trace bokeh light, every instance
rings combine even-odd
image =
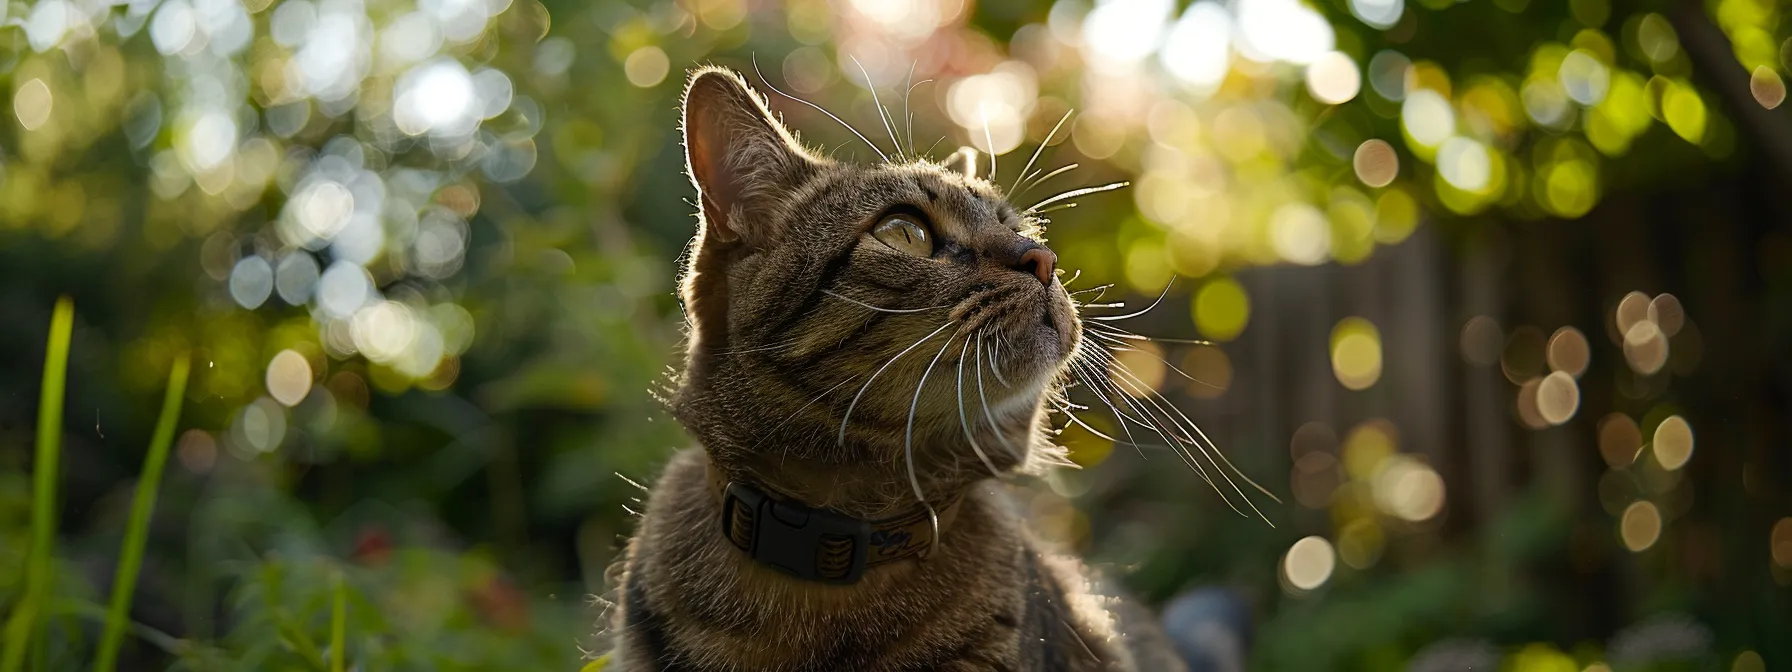
[[[1667,362],[1669,354],[1669,341],[1658,325],[1651,321],[1643,320],[1634,324],[1624,335],[1623,350],[1627,363],[1638,373],[1649,375],[1659,372]]]
[[[1288,203],[1279,207],[1271,216],[1270,231],[1276,253],[1284,260],[1301,265],[1318,265],[1330,257],[1332,242],[1332,228],[1322,212],[1310,205],[1303,203]]]
[[[1694,450],[1694,435],[1690,424],[1680,416],[1672,415],[1663,420],[1655,429],[1651,443],[1653,454],[1661,467],[1670,471],[1681,469],[1690,459]]]
[[[1347,102],[1355,97],[1361,88],[1361,74],[1355,63],[1348,55],[1334,51],[1324,55],[1306,68],[1306,84],[1309,92],[1315,100],[1326,104],[1335,105]]]
[[[298,405],[311,391],[313,380],[312,368],[304,356],[291,349],[279,351],[268,364],[266,375],[266,385],[269,396],[281,404],[290,407]]]
[[[1665,293],[1657,296],[1650,300],[1646,314],[1646,319],[1656,324],[1665,336],[1672,337],[1677,335],[1685,323],[1685,314],[1684,309],[1676,296]]]
[[[29,131],[36,131],[49,120],[54,106],[54,97],[47,84],[40,79],[32,78],[19,85],[12,98],[13,109],[20,126]]]
[[[1792,569],[1792,517],[1785,517],[1778,520],[1771,529],[1769,542],[1771,559],[1782,568]]]
[[[1643,435],[1636,422],[1628,416],[1621,413],[1613,413],[1602,418],[1598,425],[1598,445],[1601,456],[1610,467],[1617,469],[1630,466],[1643,447]]]
[[[1297,429],[1289,442],[1293,462],[1290,485],[1296,499],[1301,505],[1311,509],[1323,509],[1331,504],[1333,495],[1343,481],[1343,468],[1337,456],[1338,440],[1332,429],[1322,423],[1308,422]]]
[[[1374,496],[1377,505],[1383,512],[1409,522],[1421,522],[1433,518],[1442,510],[1445,500],[1444,480],[1431,467],[1409,456],[1397,455],[1387,458],[1376,472],[1372,480]]]
[[[1343,525],[1338,534],[1338,541],[1336,545],[1337,555],[1346,565],[1359,570],[1367,569],[1378,563],[1386,547],[1386,536],[1381,527],[1373,518],[1356,518]]]
[[[1233,366],[1230,358],[1221,348],[1207,345],[1198,345],[1191,348],[1185,356],[1181,368],[1192,379],[1186,387],[1188,394],[1199,399],[1214,399],[1224,394],[1233,385]]]
[[[1620,537],[1626,548],[1633,552],[1641,552],[1653,546],[1659,538],[1662,530],[1663,523],[1659,509],[1653,503],[1646,501],[1639,501],[1631,504],[1623,512],[1620,522]]]
[[[1355,427],[1346,435],[1342,451],[1342,459],[1346,472],[1352,479],[1360,481],[1371,481],[1385,461],[1396,453],[1396,439],[1393,425],[1385,420],[1375,419],[1364,421]]]
[[[1228,73],[1231,64],[1233,20],[1231,14],[1219,3],[1206,0],[1191,3],[1171,29],[1159,57],[1166,71],[1185,84],[1199,91],[1209,91],[1217,87]]]
[[[1243,287],[1233,279],[1221,277],[1206,283],[1194,294],[1192,312],[1197,328],[1202,335],[1216,341],[1229,341],[1238,337],[1249,323],[1250,313],[1250,301]]]
[[[194,474],[205,474],[211,471],[217,460],[217,448],[215,439],[206,430],[190,429],[182,433],[176,444],[176,457],[185,469]]]
[[[1572,375],[1563,371],[1554,371],[1540,380],[1536,392],[1536,403],[1538,416],[1545,422],[1551,425],[1562,425],[1573,417],[1580,406],[1581,401],[1578,383]]]
[[[1332,330],[1329,348],[1334,375],[1343,386],[1352,390],[1363,390],[1372,386],[1379,380],[1382,370],[1382,343],[1379,330],[1368,320],[1358,317],[1350,317],[1340,321]]]
[[[1108,67],[1123,67],[1135,64],[1156,50],[1175,4],[1169,0],[1102,0],[1082,20],[1082,39],[1095,64]]]
[[[1496,320],[1486,315],[1478,315],[1465,322],[1461,332],[1459,346],[1464,360],[1478,366],[1492,366],[1500,361],[1503,345],[1506,337]]]
[[[1400,19],[1404,11],[1404,0],[1350,0],[1348,5],[1351,13],[1357,18],[1373,28],[1384,29],[1392,28]]]
[[[1540,397],[1544,378],[1540,377],[1533,377],[1520,384],[1516,394],[1514,409],[1517,419],[1521,424],[1530,429],[1544,429],[1552,424],[1543,414]]]
[[[1399,173],[1399,158],[1392,146],[1384,140],[1370,139],[1360,144],[1353,155],[1353,168],[1358,179],[1367,186],[1379,188],[1391,184]]]
[[[970,141],[976,149],[986,154],[1005,154],[1019,146],[1024,137],[1025,122],[1037,98],[1036,77],[1030,66],[1018,61],[1008,61],[985,74],[975,75],[959,80],[949,87],[947,97],[947,110],[953,120],[967,132]]]
[[[1114,353],[1109,375],[1114,385],[1131,396],[1143,398],[1162,388],[1168,368],[1158,347],[1151,342],[1138,342]]]
[[[1620,344],[1623,336],[1629,332],[1632,327],[1639,323],[1649,319],[1649,307],[1652,300],[1645,293],[1632,291],[1624,295],[1615,308],[1614,319]]]
[[[1288,586],[1298,592],[1312,591],[1322,586],[1330,579],[1335,567],[1336,558],[1332,544],[1320,536],[1307,536],[1294,543],[1283,557],[1281,573]]]
[[[1766,109],[1772,110],[1778,107],[1785,101],[1787,93],[1784,81],[1777,72],[1766,66],[1757,66],[1750,75],[1750,90],[1756,102]]]
[[[1455,115],[1448,101],[1436,91],[1421,89],[1407,94],[1401,111],[1402,126],[1408,140],[1415,145],[1415,151],[1431,150],[1451,137],[1455,129]]]
[[[1546,341],[1542,332],[1537,328],[1526,325],[1513,330],[1500,353],[1499,360],[1503,372],[1508,380],[1516,384],[1522,384],[1543,374],[1546,366]]]
[[[1551,336],[1547,345],[1546,358],[1551,370],[1565,373],[1576,379],[1580,378],[1589,365],[1591,353],[1590,345],[1583,333],[1573,327],[1562,327]]]

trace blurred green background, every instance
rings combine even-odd
[[[722,63],[835,111],[874,143],[942,156],[964,144],[998,154],[996,181],[1007,187],[1048,134],[1039,168],[1079,165],[1016,198],[1023,204],[1078,186],[1133,182],[1052,214],[1051,241],[1077,282],[1139,307],[1176,278],[1162,307],[1124,324],[1138,333],[1211,345],[1158,343],[1120,358],[1197,421],[1241,470],[1281,499],[1252,499],[1273,527],[1160,451],[1113,446],[1075,428],[1061,435],[1083,469],[1015,483],[1041,535],[1069,545],[1155,603],[1196,585],[1234,586],[1250,598],[1258,625],[1250,667],[1267,670],[1792,670],[1792,184],[1790,5],[1776,0],[1123,0],[1032,3],[1009,0],[13,0],[0,7],[0,611],[20,626],[3,640],[24,670],[89,668],[160,399],[176,358],[193,359],[130,610],[119,669],[571,670],[604,645],[605,574],[660,463],[688,441],[655,400],[681,343],[673,264],[695,224],[675,126],[682,73],[699,63]],[[28,576],[40,392],[53,304],[64,294],[75,302],[49,569]],[[877,161],[877,151],[815,110],[774,94],[772,103],[807,141],[845,160]],[[1116,422],[1079,391],[1088,423],[1114,432]],[[43,608],[20,619],[33,580]],[[886,131],[871,91],[897,121]]]

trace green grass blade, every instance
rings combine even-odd
[[[56,303],[51,322],[40,397],[33,493],[32,541],[27,562],[25,594],[8,621],[4,633],[4,649],[0,656],[0,672],[17,672],[23,664],[37,627],[38,617],[51,585],[51,561],[56,521],[56,489],[66,372],[73,318],[73,303],[71,297],[63,296]]]
[[[115,667],[119,649],[126,633],[129,611],[147,540],[149,522],[154,509],[160,482],[179,418],[190,366],[188,355],[182,354],[174,361],[160,414],[137,486],[113,586],[113,591],[98,655],[94,667],[95,672],[111,672]]]
[[[332,672],[344,672],[346,659],[345,642],[347,599],[345,580],[338,571],[334,587],[331,628],[330,655]]]

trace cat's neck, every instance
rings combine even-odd
[[[907,560],[872,569],[850,585],[831,585],[792,577],[753,560],[727,539],[721,521],[721,502],[709,485],[709,456],[693,448],[676,456],[654,489],[639,532],[630,550],[628,585],[621,587],[633,616],[675,614],[684,619],[679,628],[668,630],[668,648],[687,647],[686,655],[718,657],[743,664],[735,669],[778,669],[854,641],[865,651],[879,651],[916,638],[956,641],[965,635],[955,630],[969,623],[983,624],[989,613],[1010,612],[1017,593],[1008,589],[1026,582],[1016,563],[1022,543],[1018,523],[999,501],[992,482],[966,492],[953,525],[942,532],[942,548],[925,559]],[[644,628],[642,622],[618,624],[635,632]]]
[[[991,476],[987,473],[926,470],[917,475],[924,498],[917,498],[914,487],[904,470],[891,465],[874,463],[832,464],[813,459],[760,454],[732,460],[718,459],[711,454],[712,466],[728,479],[750,484],[778,497],[814,508],[839,512],[852,517],[874,520],[900,515],[913,509],[932,507],[936,510],[961,499],[968,490]]]

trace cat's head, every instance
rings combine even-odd
[[[961,152],[948,161],[891,161],[867,166],[837,162],[806,150],[770,111],[763,98],[733,71],[704,67],[689,79],[683,104],[683,132],[690,177],[697,188],[700,223],[689,250],[680,290],[690,328],[686,365],[671,403],[676,414],[720,463],[772,477],[771,470],[808,470],[780,484],[842,497],[822,484],[790,480],[884,479],[903,474],[911,455],[923,485],[948,489],[994,469],[1009,470],[1053,449],[1040,435],[1047,401],[1081,337],[1081,323],[1055,269],[1057,258],[1043,239],[1042,222],[1009,203],[1000,188],[975,175],[975,153]]]

